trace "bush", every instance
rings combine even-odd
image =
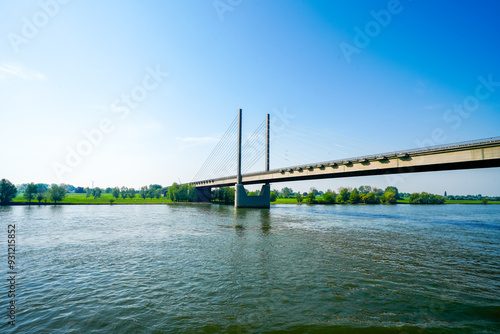
[[[332,193],[328,192],[323,195],[323,199],[324,203],[329,204],[334,204],[336,202],[335,199],[335,193]]]
[[[17,188],[9,181],[3,178],[0,182],[0,205],[4,205],[10,202],[16,196],[17,192]]]
[[[301,203],[303,200],[303,196],[301,195],[303,194],[297,193],[295,197],[298,203]]]
[[[381,199],[383,203],[394,204],[398,203],[397,202],[397,197],[398,197],[396,192],[390,189],[388,190],[386,190]]]
[[[340,191],[339,195],[337,197],[337,203],[347,203],[349,199],[350,195],[350,193],[348,189],[346,188],[342,188]]]
[[[423,193],[412,193],[410,196],[409,203],[412,204],[444,204],[446,200],[443,196],[431,194],[426,192],[421,192]]]
[[[360,197],[357,189],[355,187],[351,192],[349,198],[350,203],[355,204],[359,203],[360,199]]]
[[[377,194],[373,193],[369,193],[361,196],[361,201],[366,204],[380,204],[380,198]]]
[[[419,197],[419,193],[412,193],[409,198],[409,203],[415,203]]]
[[[307,195],[304,201],[309,204],[314,204],[316,203],[316,199],[314,193],[312,192],[308,194]]]
[[[49,196],[51,201],[55,201],[54,202],[56,205],[58,201],[63,201],[66,195],[66,190],[64,187],[56,186],[58,185],[54,185],[50,188],[49,192]]]

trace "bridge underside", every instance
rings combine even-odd
[[[197,202],[211,202],[211,188],[213,187],[196,187],[195,190],[196,194]]]

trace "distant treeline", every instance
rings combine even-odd
[[[397,188],[393,187],[388,187],[384,190],[367,186],[363,186],[359,188],[339,188],[337,193],[329,188],[326,192],[319,191],[315,188],[311,188],[309,193],[295,193],[289,189],[282,190],[278,195],[278,198],[289,198],[293,196],[297,202],[304,202],[310,204],[356,204],[360,203],[369,204],[381,204],[379,203],[395,204],[400,197]],[[289,193],[288,197],[284,196]]]
[[[324,192],[312,187],[308,193],[295,192],[290,188],[286,187],[280,190],[273,190],[271,194],[273,202],[280,198],[295,198],[297,202],[303,202],[311,204],[356,204],[360,203],[369,204],[396,204],[398,200],[403,199],[403,197],[410,197],[411,194],[405,193],[400,193],[396,187],[392,186],[388,186],[384,190],[366,185],[355,188],[348,188],[342,187],[336,192],[330,189]],[[425,192],[421,194],[414,194],[411,203],[416,204],[431,203],[435,204],[444,203],[444,198],[437,195],[428,196]]]
[[[191,184],[179,185],[175,182],[168,188],[155,183],[148,186],[144,186],[139,190],[125,187],[103,188],[96,187],[92,189],[65,184],[58,185],[54,184],[34,183],[15,185],[3,178],[0,182],[0,204],[9,204],[19,193],[29,202],[35,200],[40,203],[50,201],[56,203],[62,201],[68,193],[85,194],[87,198],[100,198],[102,193],[110,194],[116,199],[125,199],[139,197],[144,199],[164,197],[174,202],[195,202],[197,199],[195,186]],[[274,189],[271,193],[271,202],[275,202],[279,199],[294,199],[298,202],[313,204],[342,204],[346,203],[353,204],[361,203],[368,204],[394,204],[403,199],[411,204],[441,204],[447,201],[480,201],[484,203],[491,201],[500,201],[500,197],[489,197],[478,195],[457,196],[444,194],[444,196],[432,194],[426,192],[418,193],[400,193],[396,187],[392,186],[387,187],[383,190],[375,187],[365,185],[358,188],[339,188],[336,192],[330,189],[326,191],[320,191],[313,187],[309,192],[294,192],[290,187],[285,187],[280,190]],[[235,189],[230,187],[212,189],[211,201],[215,203],[234,204],[235,196]],[[246,193],[250,196],[259,194],[259,190]]]
[[[484,201],[482,200],[487,199],[490,201],[500,201],[500,196],[495,197],[489,196],[484,196],[480,194],[476,195],[464,195],[466,196],[460,195],[447,195],[445,194],[446,199],[452,201]]]
[[[299,202],[303,202],[315,204],[320,204],[349,203],[354,204],[358,203],[373,204],[393,204],[400,200],[405,203],[416,204],[442,204],[448,201],[464,200],[471,201],[477,201],[485,204],[491,201],[499,201],[500,197],[488,197],[480,195],[454,196],[453,195],[447,196],[446,191],[444,196],[424,192],[418,193],[409,193],[399,192],[397,188],[393,186],[386,187],[385,190],[365,185],[358,188],[339,188],[336,192],[329,189],[325,192],[321,191],[311,187],[309,192],[295,192],[290,188],[286,187],[279,190],[273,190],[271,194],[271,198],[274,203],[275,199],[287,199],[294,198]],[[258,194],[258,190],[254,193]]]
[[[121,199],[134,198],[138,196],[144,199],[149,198],[159,198],[166,195],[166,189],[158,184],[154,184],[147,186],[143,186],[139,191],[132,188],[123,187],[105,188],[94,187],[93,189],[80,187],[76,187],[66,184],[57,184],[31,183],[15,186],[9,180],[3,179],[0,182],[0,205],[4,205],[10,203],[18,194],[22,194],[24,199],[30,203],[35,199],[38,203],[50,201],[56,204],[64,199],[68,193],[82,194],[86,194],[86,198],[92,197],[95,199],[100,198],[102,193],[110,194],[116,199],[123,198]]]
[[[319,191],[315,188],[311,188],[309,193],[294,192],[291,188],[286,187],[280,190],[273,190],[270,195],[271,202],[275,202],[279,199],[288,199],[293,198],[300,203],[302,202],[310,204],[356,204],[360,203],[369,204],[396,204],[398,199],[402,199],[401,195],[396,187],[390,186],[384,190],[367,186],[362,186],[358,188],[341,188],[336,192],[329,189],[325,192]],[[435,195],[423,192],[424,193],[404,194],[409,196],[409,204],[441,204],[445,202],[444,196]],[[212,202],[227,204],[234,204],[235,189],[230,187],[225,187],[214,189],[211,194]],[[260,194],[259,190],[251,192],[246,191],[249,196],[256,196]]]
[[[90,189],[89,187],[84,187],[78,186],[76,187],[72,185],[62,183],[57,186],[64,188],[67,193],[71,193],[82,194],[87,192],[87,189]],[[140,191],[133,188],[121,187],[113,187],[115,188],[110,187],[104,188],[95,187],[91,189],[94,189],[99,188],[102,193],[106,193],[111,194],[114,189],[119,189],[121,192],[124,188],[128,190],[130,189],[134,191],[137,195]],[[43,190],[48,191],[51,187],[57,184],[50,184],[52,185],[41,183],[36,184],[38,190],[45,189]],[[17,193],[21,194],[25,192],[29,184],[25,183],[25,184],[16,185]],[[158,184],[153,184],[149,186],[145,186],[149,189],[153,189],[155,190],[164,188]]]
[[[37,200],[39,203],[43,201],[47,202],[48,199],[56,203],[63,200],[66,195],[66,189],[55,184],[48,188],[43,185],[38,185],[33,183],[29,183],[24,188],[23,197],[30,202],[33,200]],[[18,190],[9,180],[3,179],[0,182],[0,205],[5,205],[9,203],[17,196]]]

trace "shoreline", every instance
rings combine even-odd
[[[148,202],[138,203],[71,203],[67,202],[57,203],[39,203],[16,202],[12,202],[6,205],[0,205],[1,206],[48,206],[71,205],[106,205],[110,206],[119,205],[199,205],[214,204],[207,202],[154,202],[146,203]]]
[[[215,203],[207,202],[139,202],[135,202],[115,203],[117,202],[109,203],[87,203],[73,202],[51,203],[39,203],[17,202],[12,202],[6,205],[0,205],[1,206],[47,206],[70,205],[106,205],[110,206],[117,205],[209,205],[234,205],[232,204]],[[371,204],[359,203],[355,204],[345,203],[332,203],[334,204],[319,203],[311,204],[302,202],[292,203],[286,202],[280,203],[276,202],[272,202],[271,205],[281,205],[279,204],[288,205],[367,205],[371,206],[378,205],[390,205],[390,206],[399,204],[404,205],[416,205],[414,206],[423,205],[456,205],[460,204],[467,205],[500,205],[500,202],[495,202],[489,203],[454,203],[432,204],[412,204],[405,202],[393,204]]]

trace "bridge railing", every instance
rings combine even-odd
[[[334,164],[340,164],[347,161],[355,162],[361,160],[372,160],[379,159],[382,157],[388,157],[406,154],[425,153],[446,149],[452,149],[483,144],[500,142],[500,136],[498,137],[494,137],[482,139],[459,142],[454,143],[430,146],[423,148],[419,148],[395,151],[347,158],[325,161],[309,164],[305,164],[274,169],[269,171],[269,173],[276,172],[285,169],[290,169],[305,168],[308,166],[315,166],[322,165],[326,166]],[[244,174],[247,176],[262,174],[262,172],[256,172],[254,173]]]
[[[459,142],[447,144],[429,146],[411,149],[388,152],[350,158],[349,160],[355,160],[373,158],[384,156],[393,156],[402,154],[419,153],[425,153],[431,151],[436,151],[444,149],[451,149],[465,147],[496,142],[500,142],[500,137],[491,137],[491,138]]]

